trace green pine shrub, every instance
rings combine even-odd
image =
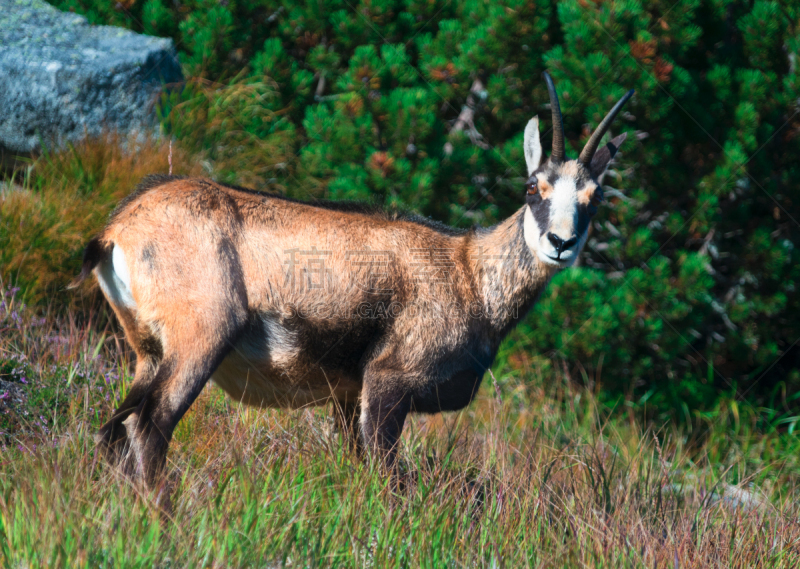
[[[594,384],[610,404],[644,405],[652,412],[685,416],[712,407],[722,394],[778,409],[797,410],[800,382],[800,258],[796,246],[800,241],[800,67],[800,7],[794,2],[722,0],[563,2],[448,0],[277,1],[137,0],[112,5],[102,0],[53,0],[56,6],[86,13],[91,20],[174,37],[190,86],[164,100],[162,114],[165,130],[209,159],[216,175],[295,196],[366,200],[392,208],[412,209],[461,227],[497,222],[522,204],[521,132],[529,117],[538,113],[547,132],[550,112],[541,72],[549,69],[560,91],[569,153],[576,155],[599,120],[629,87],[638,91],[612,129],[630,135],[605,180],[608,202],[595,220],[580,266],[558,275],[546,296],[508,342],[575,380]],[[456,120],[467,106],[471,121]]]

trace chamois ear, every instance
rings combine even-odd
[[[524,132],[524,139],[523,144],[528,173],[529,177],[539,166],[542,155],[542,150],[539,133],[538,122],[538,117],[534,117],[528,122]]]
[[[600,183],[602,183],[602,179],[609,164],[617,152],[621,144],[627,139],[627,133],[622,133],[614,138],[595,153],[590,164],[590,174]]]

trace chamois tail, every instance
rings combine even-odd
[[[101,241],[101,236],[97,235],[91,239],[84,250],[81,272],[67,286],[68,289],[73,289],[79,286],[82,282],[88,278],[92,271],[99,263],[108,258],[111,251],[111,247],[104,245]]]

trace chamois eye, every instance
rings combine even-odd
[[[527,195],[531,196],[537,194],[538,192],[538,187],[536,179],[534,179],[526,184],[526,191]]]
[[[603,191],[599,189],[594,192],[593,196],[590,201],[593,206],[598,207],[600,203],[604,202],[604,197],[602,192]]]

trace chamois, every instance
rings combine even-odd
[[[150,175],[117,207],[105,229],[87,244],[81,273],[70,286],[75,286],[93,272],[137,356],[134,379],[123,402],[96,436],[107,457],[134,478],[151,485],[165,466],[167,448],[176,425],[210,379],[237,401],[261,407],[297,408],[332,403],[336,420],[354,446],[371,448],[390,465],[408,412],[429,413],[462,409],[471,402],[504,337],[528,311],[557,271],[574,263],[586,240],[588,225],[604,196],[599,181],[626,135],[619,135],[598,150],[602,137],[633,91],[627,93],[596,128],[577,160],[567,160],[559,101],[551,78],[545,73],[553,119],[552,154],[543,162],[537,117],[530,120],[523,133],[527,176],[524,206],[497,226],[460,231],[419,217],[384,213],[356,205],[331,202],[308,203],[197,178]]]

